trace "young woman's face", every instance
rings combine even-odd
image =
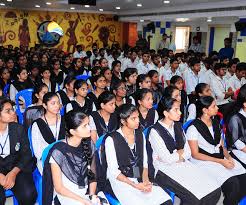
[[[75,136],[83,139],[84,138],[89,138],[90,136],[89,118],[87,116],[82,122],[78,128],[72,131],[74,132],[72,134]]]
[[[87,58],[84,63],[86,67],[87,65],[87,68],[90,64],[90,60],[91,59]]]
[[[136,111],[132,113],[126,120],[123,124],[127,126],[128,128],[133,129],[138,129],[139,125],[139,113],[140,112]]]
[[[34,55],[32,59],[33,62],[38,62],[39,60],[37,55]]]
[[[209,85],[207,85],[203,90],[201,94],[199,92],[199,96],[212,96],[212,92]]]
[[[44,86],[39,93],[35,94],[38,99],[42,101],[43,101],[43,97],[47,92],[48,94],[48,87],[46,86]]]
[[[23,81],[27,80],[28,75],[27,70],[22,70],[20,74],[18,76],[19,80]]]
[[[4,66],[4,62],[3,59],[0,59],[0,67],[3,67]]]
[[[43,72],[42,75],[44,79],[50,79],[51,74],[49,70],[47,70]]]
[[[218,111],[218,108],[216,104],[216,103],[215,99],[210,106],[206,109],[205,107],[203,110],[203,114],[207,114],[212,117],[213,116],[217,115]]]
[[[80,68],[82,65],[82,60],[81,59],[77,59],[76,63],[76,67]]]
[[[145,88],[150,89],[151,87],[151,81],[150,77],[146,77],[144,81],[141,83],[140,82],[140,87],[143,88]]]
[[[107,103],[105,104],[101,104],[102,109],[111,114],[114,113],[116,105],[115,106],[116,101],[115,98],[113,99]]]
[[[105,71],[104,74],[105,77],[107,81],[111,81],[112,79],[112,74],[110,69],[109,69]]]
[[[43,63],[47,63],[48,61],[48,57],[45,55],[43,55],[41,60]]]
[[[105,77],[100,77],[95,83],[95,85],[96,87],[101,89],[105,89],[106,85],[106,81]]]
[[[104,67],[108,67],[108,61],[105,59],[104,58],[101,62],[101,67],[103,68]]]
[[[9,103],[5,103],[3,107],[3,109],[0,114],[0,121],[4,122],[5,123],[9,123],[15,121],[16,117],[16,116],[13,106]]]
[[[131,85],[135,85],[136,84],[137,76],[138,76],[137,73],[133,73],[133,74],[129,76],[128,81],[129,84]]]
[[[58,61],[57,60],[54,64],[54,70],[59,70],[60,68],[60,62]]]
[[[124,98],[126,95],[126,87],[124,83],[122,83],[117,89],[115,92],[115,94],[116,96]]]
[[[75,88],[76,95],[81,96],[79,97],[84,97],[84,99],[87,95],[88,91],[88,85],[87,84],[83,84],[78,90],[76,89]]]
[[[174,99],[175,99],[179,102],[181,103],[181,98],[180,91],[177,89],[176,88],[173,92],[171,97]]]
[[[74,90],[74,86],[75,80],[73,80],[73,81],[66,85],[66,89],[70,91],[71,92],[75,91]]]
[[[172,110],[167,111],[169,112],[165,111],[164,112],[165,117],[166,117],[173,121],[179,121],[182,113],[181,114],[180,107],[180,103],[176,101],[176,103],[175,101],[171,109]]]
[[[9,80],[10,78],[10,73],[8,69],[4,69],[3,74],[2,72],[1,78],[5,80]]]
[[[183,90],[183,80],[181,79],[179,80],[175,83],[175,87],[177,87],[179,91]]]
[[[43,104],[43,105],[47,112],[49,112],[56,115],[57,114],[60,112],[60,108],[61,106],[59,98],[57,96],[53,96],[47,103],[47,105]]]
[[[159,83],[159,77],[158,73],[156,73],[152,76],[151,80],[154,85],[155,83],[155,85]]]
[[[145,108],[147,109],[151,109],[153,106],[153,97],[152,93],[148,92],[150,93],[147,93],[141,101],[139,101],[139,104]]]
[[[121,64],[119,63],[117,63],[114,68],[114,70],[116,73],[120,73],[121,71]]]
[[[226,72],[226,68],[221,68],[217,71],[217,75],[221,76],[222,78],[224,76]]]

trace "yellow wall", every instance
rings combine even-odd
[[[85,48],[90,49],[92,43],[97,42],[101,48],[103,44],[99,38],[100,29],[105,29],[109,31],[108,35],[108,42],[110,46],[114,40],[122,44],[122,23],[114,21],[112,15],[84,13],[53,12],[41,11],[30,11],[8,10],[0,10],[0,45],[5,45],[12,44],[13,46],[28,45],[31,47],[35,45],[36,43],[40,43],[37,36],[37,29],[40,24],[45,21],[49,20],[57,22],[62,28],[65,35],[61,37],[59,45],[55,46],[67,51],[68,44],[72,44],[70,48],[70,52],[72,52],[73,46],[75,44],[82,44]],[[75,35],[77,39],[69,39],[69,33],[70,23],[76,26],[75,31]],[[27,29],[23,25],[23,20],[28,21],[28,25]],[[105,34],[108,32],[101,32],[101,34]]]
[[[222,48],[224,47],[224,39],[229,37],[230,32],[230,28],[228,27],[217,27],[215,28],[214,41],[214,45],[213,50],[218,51]]]
[[[241,60],[239,61],[246,62],[246,51],[245,53],[246,49],[246,36],[242,36],[241,37],[240,32],[238,32],[238,40],[236,47],[235,56],[236,57],[240,59]],[[238,42],[241,41],[243,42]]]

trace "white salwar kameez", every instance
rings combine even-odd
[[[122,205],[131,205],[129,204],[136,205],[159,205],[171,199],[170,197],[161,187],[157,186],[152,186],[152,191],[148,193],[145,193],[125,183],[118,180],[117,178],[119,174],[121,174],[117,160],[113,139],[109,136],[106,140],[105,142],[106,158],[108,166],[107,171],[107,176],[110,182],[113,191],[116,196]],[[144,139],[144,153],[143,155],[144,159],[143,166],[144,168],[148,168],[147,160],[146,143]],[[134,182],[134,183],[138,183],[137,179],[135,178],[127,178],[130,180]],[[116,130],[123,136],[124,136],[122,130],[120,129]]]
[[[234,176],[240,175],[246,173],[246,171],[238,161],[234,160],[235,167],[232,169],[228,169],[226,168],[222,165],[218,163],[210,161],[197,160],[197,159],[192,158],[191,161],[193,163],[202,169],[216,180],[220,185],[220,186],[228,179]],[[186,136],[187,136],[187,140],[194,140],[198,141],[198,146],[202,149],[211,154],[218,153],[219,153],[219,147],[217,146],[212,145],[203,138],[203,137],[198,131],[194,125],[193,125],[188,128]],[[214,132],[212,127],[210,127],[209,130],[212,136],[214,136]]]

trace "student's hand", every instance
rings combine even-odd
[[[82,199],[78,201],[82,204],[80,205],[93,205],[89,200],[85,199],[80,198]]]
[[[100,205],[101,204],[100,200],[97,195],[93,195],[91,201],[93,205],[95,204],[96,205]]]
[[[144,183],[146,191],[147,192],[151,192],[152,188],[152,183],[148,181],[144,182]]]
[[[177,150],[178,155],[179,153],[180,159],[184,153],[184,149],[179,149],[181,150]]]
[[[229,160],[235,167],[235,165],[234,161],[232,157],[229,157],[228,161]]]
[[[13,187],[15,184],[16,177],[16,173],[13,171],[11,171],[6,175],[5,180],[4,187],[6,190],[9,189],[13,188]]]
[[[136,183],[134,187],[139,190],[143,192],[147,192],[148,188],[149,187],[146,187],[144,183],[138,183],[137,185]]]
[[[222,159],[221,165],[222,164],[225,168],[229,169],[233,169],[234,167],[234,163],[233,163],[230,161],[226,159]]]
[[[1,174],[0,175],[0,185],[4,187],[5,183],[5,175]]]

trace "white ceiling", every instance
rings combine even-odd
[[[202,3],[213,4],[222,1],[222,0],[170,0],[170,4],[164,4],[162,0],[97,0],[97,6],[92,6],[89,8],[85,8],[84,6],[76,5],[68,5],[68,0],[12,0],[12,2],[7,2],[7,0],[0,0],[0,3],[5,3],[6,5],[5,7],[10,7],[20,9],[36,9],[35,6],[36,4],[41,5],[39,9],[48,10],[60,10],[62,11],[67,10],[71,11],[70,8],[75,6],[75,10],[90,11],[98,11],[100,8],[105,10],[103,12],[119,13],[117,14],[132,12],[141,12],[141,10],[146,10],[153,11],[153,9],[168,9],[169,7],[184,6],[188,7],[196,5],[198,6]],[[229,2],[233,5],[234,0],[223,0],[225,2]],[[122,10],[116,10],[115,7],[120,6]],[[142,4],[142,7],[137,7],[138,2]],[[51,2],[51,5],[46,5],[47,1]],[[2,8],[5,6],[0,6]],[[245,0],[242,2],[246,2]]]

